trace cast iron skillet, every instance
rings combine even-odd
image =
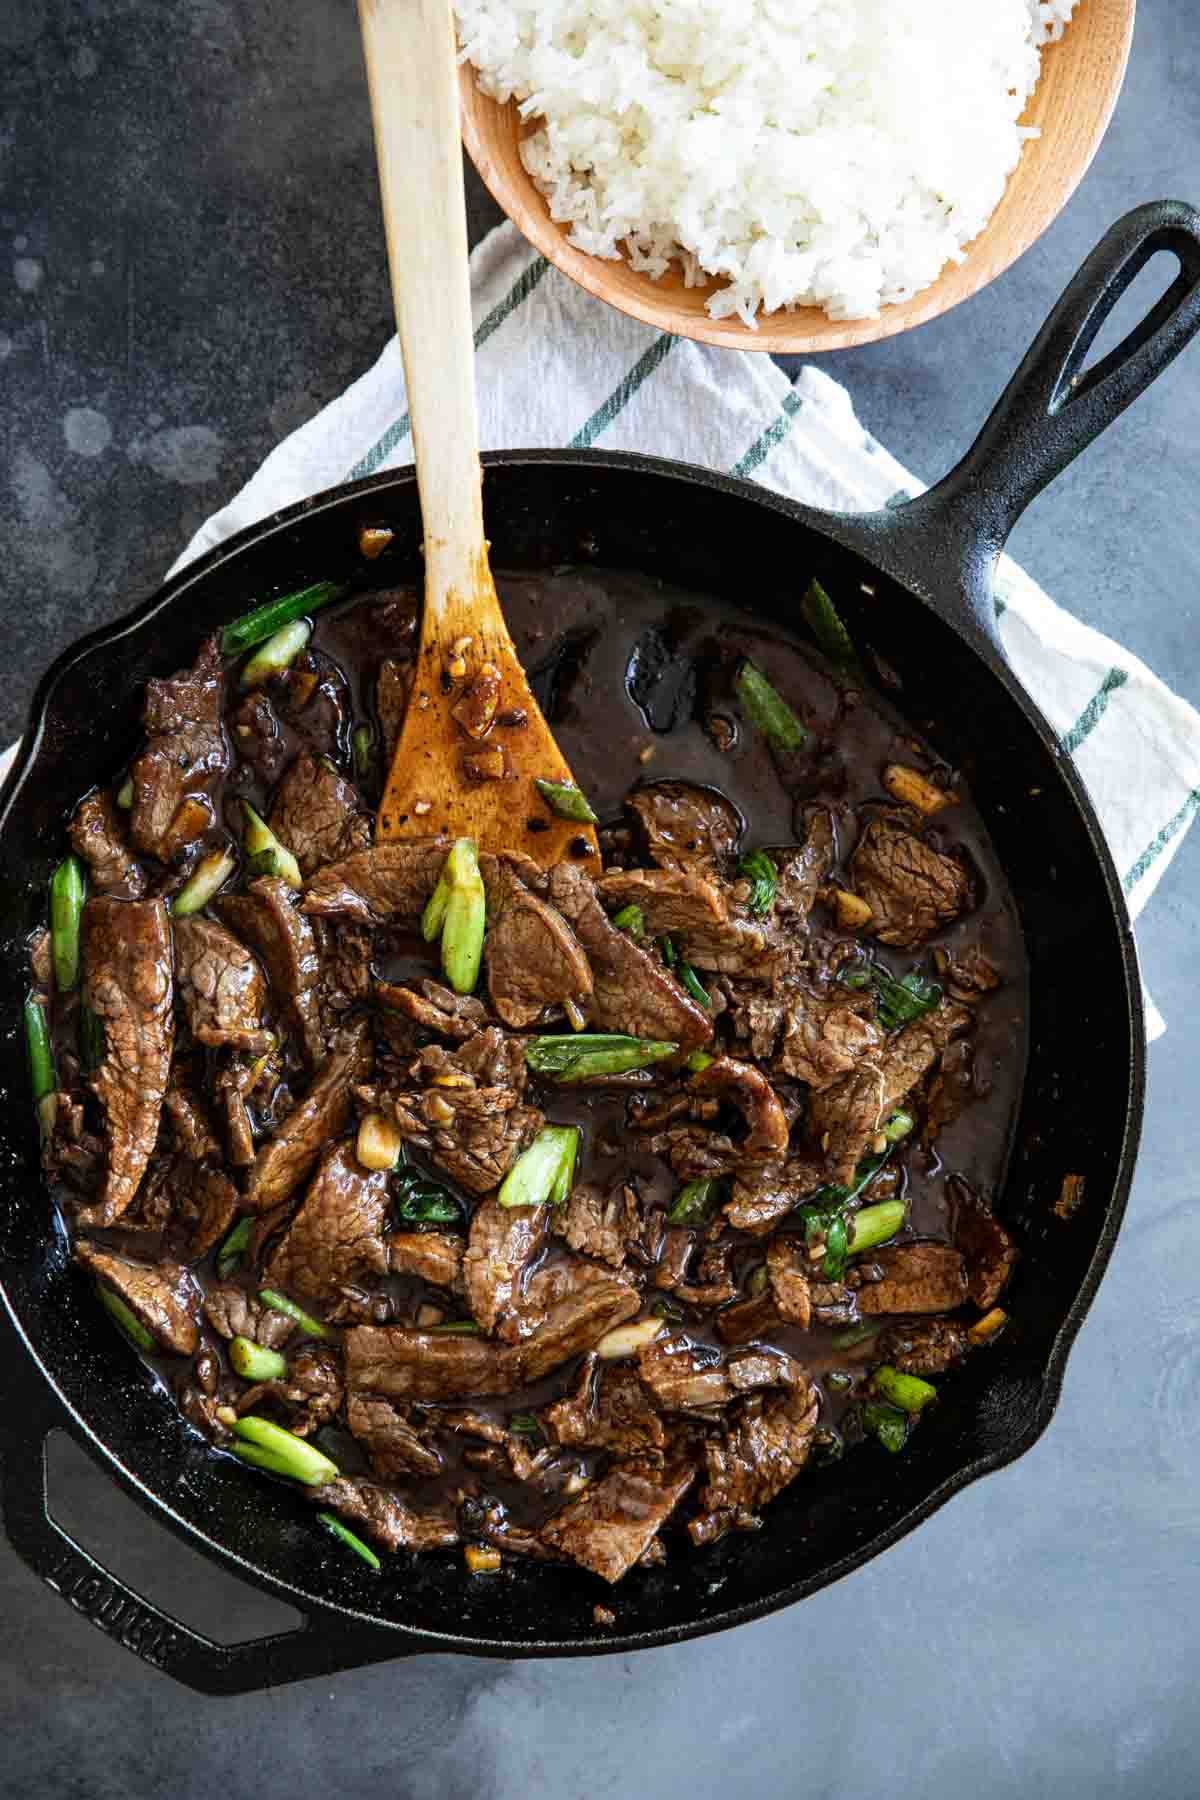
[[[205,1692],[236,1692],[427,1650],[542,1657],[656,1646],[740,1623],[807,1596],[887,1547],[971,1481],[1024,1453],[1048,1424],[1067,1354],[1113,1248],[1130,1182],[1142,1109],[1144,1041],[1137,961],[1122,893],[1090,803],[1051,729],[1002,662],[990,581],[1000,547],[1025,505],[1160,373],[1200,327],[1200,213],[1165,202],[1135,211],[1111,231],[1074,279],[967,458],[934,491],[896,509],[865,517],[824,514],[717,475],[635,456],[530,452],[486,457],[486,511],[497,567],[531,568],[584,558],[652,573],[787,622],[798,587],[815,571],[846,603],[847,622],[903,679],[902,707],[967,774],[1019,903],[1031,962],[1031,1060],[1000,1210],[1024,1247],[1004,1338],[943,1383],[941,1403],[904,1454],[885,1468],[866,1451],[798,1482],[767,1510],[762,1530],[630,1575],[615,1593],[616,1633],[601,1638],[591,1623],[600,1584],[582,1572],[514,1560],[504,1577],[471,1581],[456,1558],[417,1558],[378,1581],[314,1527],[310,1504],[206,1448],[106,1322],[75,1271],[41,1184],[20,1032],[28,931],[42,922],[46,882],[79,790],[134,751],[143,682],[190,661],[200,638],[266,594],[357,569],[357,525],[384,518],[397,533],[385,580],[418,575],[419,517],[412,470],[351,484],[284,511],[203,558],[127,619],[69,650],[42,681],[14,770],[0,798],[0,1085],[6,1122],[0,1164],[0,1287],[8,1395],[0,1410],[4,1522],[13,1547],[50,1586],[145,1660]],[[301,1610],[305,1627],[246,1645],[219,1647],[143,1600],[74,1543],[46,1511],[44,1441],[53,1428],[65,1428],[155,1516],[230,1568]],[[1079,377],[1096,332],[1133,277],[1158,249],[1177,255],[1181,271],[1167,294],[1113,354]],[[1084,1177],[1083,1203],[1069,1220],[1054,1211],[1066,1173]]]

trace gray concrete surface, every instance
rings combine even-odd
[[[397,1664],[232,1702],[202,1701],[147,1670],[54,1599],[0,1545],[0,1796],[395,1796],[410,1800],[514,1800],[518,1796],[864,1796],[1181,1797],[1196,1792],[1196,1620],[1200,1599],[1200,1328],[1196,1321],[1195,1119],[1200,977],[1200,834],[1192,833],[1140,926],[1147,977],[1171,1027],[1153,1053],[1145,1145],[1126,1231],[1070,1367],[1054,1425],[1020,1464],[970,1490],[882,1560],[798,1609],[720,1638],[629,1660],[507,1665],[456,1659]],[[4,444],[0,517],[0,736],[14,734],[38,673],[57,649],[149,590],[195,526],[251,472],[276,440],[335,394],[376,355],[390,327],[365,98],[350,0],[6,0],[0,7],[0,379]],[[1040,244],[978,300],[905,339],[828,359],[871,429],[925,477],[937,475],[969,440],[1058,290],[1102,229],[1132,203],[1169,194],[1200,201],[1200,7],[1195,0],[1143,0],[1129,81],[1104,148],[1080,192]],[[1125,641],[1193,702],[1199,700],[1200,350],[1194,350],[1020,525],[1012,549],[1061,602]],[[52,1466],[54,1504],[115,1567],[187,1616],[241,1637],[278,1621],[278,1612],[157,1532],[72,1451]],[[471,202],[477,234],[495,215],[476,185]]]

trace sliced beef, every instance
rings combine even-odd
[[[412,666],[410,661],[386,657],[380,663],[376,680],[375,708],[380,728],[385,773],[390,770],[402,729],[407,706]]]
[[[240,941],[222,926],[197,914],[173,921],[176,986],[188,1025],[197,1042],[215,1048],[226,1046],[260,1056],[273,1047],[276,1036],[263,1027],[262,1015],[267,988],[256,960]]]
[[[169,1077],[173,1037],[173,955],[169,916],[161,900],[124,901],[98,895],[84,905],[82,921],[82,950],[85,996],[104,1034],[105,1054],[91,1084],[105,1116],[108,1163],[104,1185],[97,1202],[79,1211],[79,1222],[92,1227],[111,1227],[132,1202],[158,1138],[162,1102]]]
[[[567,1359],[592,1349],[608,1332],[629,1319],[639,1310],[640,1296],[635,1288],[587,1264],[568,1259],[548,1269],[538,1270],[526,1284],[524,1325],[536,1320],[535,1329],[509,1352],[517,1357],[524,1383],[541,1381]]]
[[[553,1210],[552,1229],[565,1240],[570,1248],[619,1270],[624,1266],[629,1244],[641,1237],[641,1217],[636,1194],[629,1184],[622,1183],[605,1195],[592,1184],[579,1183],[574,1186],[566,1204]]]
[[[706,1410],[725,1406],[740,1393],[762,1388],[807,1386],[807,1379],[797,1361],[781,1352],[762,1350],[738,1350],[725,1354],[692,1343],[683,1335],[658,1339],[639,1351],[639,1376],[658,1406],[668,1412]]]
[[[404,1503],[394,1490],[364,1480],[340,1477],[333,1482],[308,1490],[310,1501],[365,1530],[367,1535],[389,1551],[402,1549],[422,1551],[455,1547],[460,1540],[457,1526],[453,1520],[437,1514],[420,1512]]]
[[[394,1119],[402,1135],[470,1193],[482,1195],[497,1187],[520,1151],[530,1143],[544,1121],[541,1112],[522,1104],[526,1068],[522,1044],[493,1027],[478,1032],[453,1053],[440,1046],[427,1046],[408,1068],[406,1086],[399,1090],[366,1090],[362,1098]]]
[[[217,638],[206,639],[193,668],[166,679],[147,682],[142,722],[149,742],[132,767],[133,803],[130,817],[133,842],[140,849],[166,862],[208,830],[213,822],[210,794],[213,783],[228,767],[228,751],[221,721],[225,685]]]
[[[768,1336],[782,1322],[770,1287],[766,1287],[722,1308],[717,1314],[714,1322],[717,1335],[724,1344],[747,1344]]]
[[[224,1130],[227,1160],[236,1168],[248,1168],[254,1163],[256,1152],[254,1134],[246,1103],[246,1089],[249,1072],[244,1065],[233,1064],[217,1072],[214,1081],[214,1098]]]
[[[549,1208],[543,1205],[515,1208],[502,1207],[494,1194],[480,1201],[472,1216],[462,1274],[466,1295],[472,1314],[485,1333],[508,1337],[503,1325],[519,1307],[525,1272],[546,1243]]]
[[[375,983],[375,997],[383,1007],[399,1013],[417,1025],[458,1042],[462,1042],[473,1036],[487,1021],[487,1008],[472,996],[460,996],[433,980],[421,979],[411,985],[398,985],[382,982]]]
[[[770,1291],[780,1318],[803,1329],[809,1328],[812,1314],[811,1268],[806,1253],[804,1240],[795,1236],[779,1235],[769,1244],[766,1264]]]
[[[314,1077],[306,1095],[267,1142],[257,1152],[247,1180],[244,1202],[249,1210],[264,1213],[279,1205],[301,1184],[327,1143],[345,1130],[350,1119],[353,1089],[369,1075],[373,1055],[368,1021],[359,1018],[335,1037],[330,1053]]]
[[[849,1184],[859,1160],[887,1117],[928,1073],[943,1050],[971,1021],[970,1011],[958,1003],[944,1000],[931,1012],[888,1037],[879,1055],[866,1061],[810,1100],[808,1133],[825,1158],[829,1181]]]
[[[125,839],[125,829],[121,814],[109,790],[100,790],[81,801],[69,826],[69,836],[74,849],[87,866],[92,888],[100,894],[113,894],[126,899],[141,899],[146,889],[146,876]]]
[[[971,899],[971,878],[964,864],[955,857],[945,855],[893,818],[881,817],[868,824],[849,862],[856,889],[872,908],[873,917],[869,929],[882,943],[913,950],[964,913]]]
[[[569,1004],[582,1012],[594,991],[590,966],[575,936],[559,912],[515,881],[485,941],[484,956],[488,989],[493,1009],[505,1024],[514,1029],[528,1028],[549,1012]]]
[[[312,875],[317,869],[367,847],[371,836],[371,819],[360,810],[358,793],[328,758],[303,752],[290,765],[275,793],[267,823],[282,844],[294,854],[304,877]]]
[[[788,1149],[789,1126],[779,1100],[767,1079],[756,1066],[721,1055],[694,1077],[691,1086],[698,1094],[714,1096],[738,1109],[746,1120],[747,1132],[742,1148],[747,1155],[773,1156]]]
[[[821,1164],[806,1156],[792,1156],[782,1161],[768,1163],[757,1169],[740,1173],[734,1184],[731,1198],[725,1208],[725,1219],[734,1229],[756,1235],[767,1234],[802,1201],[814,1192],[824,1180]]]
[[[174,1354],[192,1356],[198,1347],[202,1295],[185,1266],[164,1260],[150,1265],[109,1250],[81,1238],[74,1247],[77,1261],[122,1300],[146,1330],[151,1333],[159,1347]]]
[[[879,1049],[884,1035],[872,1017],[873,1007],[869,997],[853,995],[845,990],[821,993],[805,986],[787,993],[780,1003],[780,1029],[773,1067],[779,1072],[806,1083],[813,1092],[822,1091]]]
[[[419,1433],[400,1408],[377,1396],[352,1393],[347,1398],[346,1415],[349,1429],[366,1451],[374,1473],[383,1480],[400,1479],[410,1475],[432,1476],[440,1472],[445,1460],[434,1443]]]
[[[545,1408],[540,1416],[549,1439],[562,1447],[611,1451],[622,1456],[649,1458],[659,1456],[668,1442],[666,1429],[634,1368],[616,1363],[601,1365],[598,1377],[595,1356],[585,1357],[570,1393]]]
[[[697,1499],[702,1515],[688,1528],[695,1542],[711,1542],[736,1521],[757,1513],[791,1482],[807,1463],[818,1414],[818,1395],[805,1383],[767,1401],[755,1395],[745,1400],[721,1436],[709,1439],[704,1448],[705,1481]]]
[[[390,1204],[388,1172],[367,1170],[358,1163],[352,1143],[343,1141],[326,1148],[299,1209],[267,1265],[264,1275],[269,1286],[286,1289],[303,1299],[317,1301],[334,1298],[341,1286],[371,1274],[384,1274],[389,1266],[384,1231]]]
[[[245,894],[221,897],[215,904],[221,919],[261,957],[288,1030],[296,1037],[306,1061],[313,1068],[324,1056],[319,1001],[320,965],[312,927],[293,902],[292,890],[280,878],[262,877],[251,882]]]
[[[312,921],[321,970],[320,997],[323,1026],[327,1032],[335,1030],[344,1013],[369,999],[372,991],[373,934],[370,928],[353,921],[317,920]]]
[[[340,915],[357,918],[368,924],[394,924],[401,927],[415,928],[439,878],[453,840],[440,836],[397,843],[377,844],[318,870],[306,886],[304,912],[317,915]],[[489,917],[494,916],[506,897],[512,876],[532,889],[545,886],[541,871],[533,861],[517,852],[494,853],[480,852],[479,866],[488,900]]]
[[[665,1230],[658,1259],[654,1272],[654,1288],[664,1291],[674,1291],[686,1280],[688,1269],[696,1247],[696,1232],[686,1227],[672,1226]]]
[[[334,1417],[342,1403],[344,1391],[339,1358],[330,1347],[311,1343],[303,1346],[289,1357],[286,1375],[280,1379],[260,1383],[242,1391],[235,1402],[237,1413],[257,1412],[265,1405],[282,1412],[288,1429],[302,1438],[311,1435]]]
[[[611,1583],[618,1582],[641,1557],[696,1478],[693,1466],[650,1472],[637,1463],[614,1466],[542,1526],[540,1536],[548,1546]]]
[[[172,1066],[170,1084],[164,1096],[163,1109],[169,1119],[174,1146],[182,1156],[197,1162],[219,1156],[219,1146],[205,1103],[191,1086],[186,1085],[178,1056]]]
[[[774,911],[794,925],[807,920],[820,889],[826,880],[835,858],[835,839],[832,818],[824,807],[813,808],[807,819],[805,839],[803,845],[771,850],[771,854],[779,876]]]
[[[1007,1283],[1018,1254],[1015,1245],[1001,1224],[976,1196],[959,1180],[954,1184],[955,1192],[954,1241],[966,1264],[967,1298],[983,1313],[995,1305]]]
[[[890,1326],[873,1341],[872,1352],[879,1362],[888,1363],[902,1372],[924,1376],[941,1375],[965,1356],[970,1346],[966,1328],[951,1320],[932,1318],[925,1320],[906,1322]]]
[[[280,1349],[295,1332],[295,1324],[289,1316],[260,1302],[240,1286],[230,1283],[209,1286],[204,1297],[203,1307],[204,1316],[217,1334],[228,1341],[239,1335],[266,1348]]]
[[[930,1084],[921,1129],[921,1143],[928,1145],[969,1106],[976,1097],[973,1044],[964,1037],[951,1043],[942,1054],[935,1074]]]
[[[596,897],[595,888],[583,870],[572,864],[559,864],[550,874],[550,898],[573,928],[591,967],[594,986],[591,1010],[593,1022],[598,1028],[679,1044],[682,1051],[694,1050],[712,1038],[712,1023],[706,1012],[685,993],[659,960],[635,945],[629,936],[612,925]]]
[[[456,1292],[461,1291],[462,1268],[465,1248],[463,1239],[450,1233],[433,1231],[391,1233],[387,1240],[388,1264],[391,1273],[414,1276],[432,1286]]]
[[[223,1169],[182,1154],[158,1157],[150,1164],[134,1204],[122,1217],[120,1228],[159,1237],[159,1253],[175,1262],[193,1263],[204,1257],[229,1232],[241,1204],[236,1187]]]
[[[944,968],[940,955],[939,964],[947,993],[966,1004],[974,1004],[1001,985],[1003,976],[978,945],[957,948],[952,956],[944,956]]]
[[[898,1246],[872,1253],[872,1259],[883,1271],[883,1280],[860,1288],[858,1299],[859,1309],[864,1315],[945,1313],[961,1306],[967,1297],[967,1280],[963,1257],[957,1249],[937,1243],[921,1243]]]
[[[229,716],[234,747],[238,760],[252,768],[266,786],[273,785],[286,761],[288,749],[269,697],[263,689],[257,688],[248,692]]]
[[[730,874],[742,833],[742,820],[733,804],[716,790],[682,782],[666,781],[635,788],[627,797],[627,805],[640,827],[649,859],[660,868],[715,876]]]
[[[675,932],[701,932],[723,926],[729,921],[729,907],[725,896],[714,880],[684,870],[637,869],[606,873],[595,884],[597,896],[610,914],[630,904],[637,905],[642,911],[649,934],[654,937]]]

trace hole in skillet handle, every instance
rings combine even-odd
[[[1163,201],[1137,207],[1114,225],[1087,258],[1059,300],[968,453],[940,483],[909,502],[856,521],[858,541],[888,572],[937,602],[939,611],[994,653],[999,649],[992,590],[995,564],[1014,524],[1031,501],[1163,373],[1200,330],[1200,212],[1183,202]],[[1167,251],[1180,265],[1174,282],[1116,347],[1088,368],[1087,357],[1110,314],[1147,263]]]

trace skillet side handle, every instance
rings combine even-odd
[[[960,610],[995,643],[992,575],[1008,535],[1027,505],[1158,378],[1200,330],[1200,211],[1182,202],[1164,201],[1140,206],[1118,221],[1090,254],[1061,297],[973,445],[956,468],[927,493],[893,508],[891,537],[908,544],[914,573],[933,556],[947,580],[943,584],[951,601],[957,585]],[[1166,293],[1115,350],[1082,375],[1083,364],[1102,326],[1139,272],[1161,250],[1176,255],[1180,272]]]
[[[48,1505],[45,1449],[48,1433],[59,1421],[26,1405],[27,1395],[0,1426],[0,1520],[12,1547],[35,1575],[97,1628],[152,1667],[202,1694],[237,1695],[411,1654],[400,1636],[342,1622],[329,1616],[309,1617],[297,1629],[237,1644],[222,1646],[149,1602],[100,1563],[53,1518]]]

